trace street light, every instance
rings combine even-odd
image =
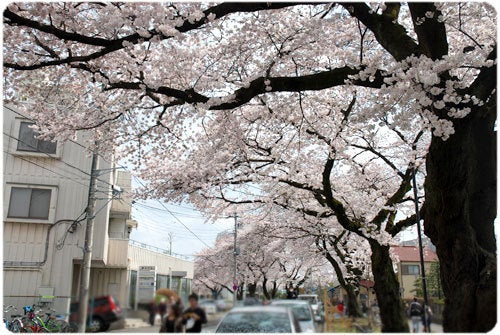
[[[416,215],[416,220],[418,237],[420,260],[422,278],[422,282],[424,299],[424,324],[427,325],[427,318],[426,311],[428,304],[426,281],[425,271],[424,264],[424,256],[422,242],[422,237],[420,225],[420,217],[418,199],[418,194],[416,180],[416,175],[417,169],[413,165],[413,183],[414,199]],[[429,327],[425,326],[425,332],[429,332]]]

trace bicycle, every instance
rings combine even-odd
[[[38,332],[36,333],[45,332],[71,332],[73,329],[66,321],[62,319],[52,315],[55,310],[49,309],[52,312],[45,312],[46,317],[47,318],[43,319],[42,314],[43,310],[40,309],[36,310],[33,309],[38,306],[32,305],[34,306],[27,306],[23,307],[29,321],[25,322],[26,324],[25,330],[29,332]]]
[[[3,319],[6,329],[12,332],[17,333],[21,332],[22,331],[24,327],[22,321],[22,315],[13,314],[12,316],[11,314],[11,320],[9,320],[4,317]],[[12,305],[3,308],[4,314],[12,310],[17,311],[17,308]]]

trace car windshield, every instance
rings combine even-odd
[[[221,322],[216,331],[218,333],[289,333],[292,331],[289,317],[286,313],[280,313],[265,311],[260,312],[237,312],[229,313]]]
[[[302,321],[307,321],[311,320],[311,314],[309,309],[308,306],[300,305],[296,305],[292,307],[292,311],[294,315],[297,320]]]
[[[295,317],[298,321],[310,321],[311,319],[311,313],[308,306],[303,304],[297,304],[277,303],[276,305],[286,306],[291,307],[293,313]]]
[[[303,296],[298,298],[301,300],[306,300],[310,302],[310,304],[317,304],[317,301],[316,297],[312,296]]]

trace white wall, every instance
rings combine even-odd
[[[129,245],[128,250],[128,256],[130,260],[130,270],[138,270],[139,266],[157,266],[157,274],[169,275],[170,271],[170,267],[174,271],[186,271],[187,273],[186,278],[192,279],[194,272],[194,262],[185,260],[168,255],[156,252],[134,245]]]
[[[52,158],[45,155],[19,155],[15,151],[18,134],[15,134],[15,126],[21,117],[10,110],[11,106],[4,106],[3,131],[11,136],[3,135],[4,146],[3,181],[4,191],[3,215],[4,286],[4,303],[11,303],[17,305],[37,302],[37,291],[40,286],[53,287],[56,298],[54,306],[58,311],[64,311],[69,304],[71,294],[73,262],[75,258],[82,258],[82,247],[84,243],[84,234],[85,220],[80,224],[75,232],[66,234],[70,222],[57,222],[61,220],[75,220],[85,210],[87,203],[91,156],[80,146],[71,142],[61,143],[61,155],[57,158]],[[17,184],[51,185],[57,195],[52,205],[55,211],[52,222],[15,222],[7,217],[10,195],[8,186]],[[96,204],[97,215],[95,220],[93,254],[93,259],[105,263],[107,254],[109,210],[110,204],[106,199],[99,199]],[[42,265],[37,265],[33,262],[43,262],[48,231],[51,226],[47,258]],[[99,158],[98,169],[109,169],[110,163]],[[98,190],[103,191],[109,190],[109,186],[104,182],[98,182]],[[109,173],[98,178],[109,183],[113,175]],[[63,241],[59,251],[55,246]],[[101,192],[98,197],[103,198],[107,195]]]

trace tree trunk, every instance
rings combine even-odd
[[[344,276],[340,267],[336,260],[331,255],[328,251],[323,251],[325,252],[325,256],[334,269],[336,275],[340,285],[347,293],[348,299],[347,304],[347,311],[349,316],[354,317],[362,317],[362,311],[357,299],[356,291],[357,287],[356,287],[351,283],[344,279]]]
[[[273,300],[276,296],[278,291],[277,282],[275,281],[273,281],[273,286],[271,292],[271,297]]]
[[[264,295],[267,300],[271,300],[271,296],[268,291],[267,288],[267,283],[268,281],[266,277],[264,277],[263,280],[262,284],[263,292]]]
[[[347,315],[351,317],[362,317],[362,311],[360,306],[358,302],[358,294],[359,290],[354,285],[350,284],[349,284],[345,286],[347,287],[342,287],[346,290],[347,296],[347,300],[346,304],[347,310]]]
[[[465,118],[454,121],[455,134],[445,141],[433,136],[426,162],[427,174],[425,185],[425,205],[424,221],[425,232],[436,246],[441,268],[441,277],[445,299],[445,306],[443,314],[443,331],[448,332],[488,332],[495,326],[497,313],[496,304],[496,243],[494,233],[494,222],[496,215],[496,134],[494,130],[496,115],[496,98],[487,106],[475,110]]]
[[[372,271],[374,278],[374,287],[379,308],[382,325],[382,332],[409,332],[409,327],[408,322],[400,295],[399,288],[399,283],[393,268],[393,264],[389,252],[389,246],[384,246],[373,240],[369,240],[372,253],[371,257],[372,267]]]

